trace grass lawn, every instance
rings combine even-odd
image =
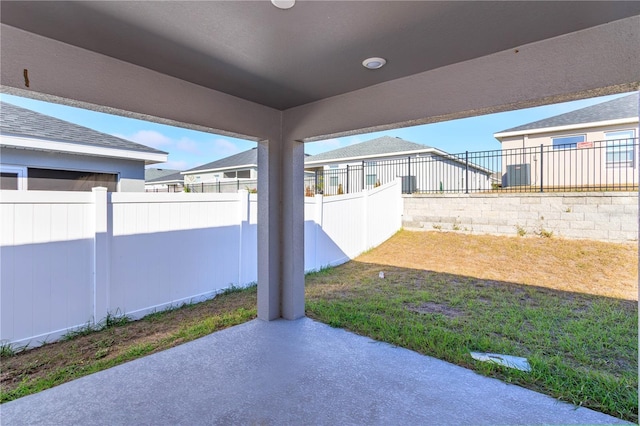
[[[457,233],[415,232],[402,231],[381,246],[344,265],[307,276],[307,315],[317,320],[448,361],[494,377],[551,395],[559,399],[607,413],[634,422],[638,421],[638,362],[637,247],[632,245],[539,238],[522,238],[462,235]],[[527,357],[532,367],[529,373],[472,360],[469,351],[499,353]],[[379,271],[384,271],[384,279],[379,278]]]
[[[455,363],[488,375],[632,421],[638,421],[637,364],[638,332],[637,293],[637,247],[633,244],[614,244],[556,239],[474,236],[452,233],[403,231],[381,246],[342,266],[307,275],[307,315],[320,321]],[[156,313],[136,322],[116,321],[103,331],[88,333],[80,332],[66,340],[16,354],[6,348],[2,351],[1,400],[5,402],[202,336],[217,330],[255,318],[256,292],[256,287],[230,292],[210,301],[167,312]],[[533,371],[526,373],[472,360],[468,351],[493,352],[528,357]],[[385,272],[385,279],[378,278],[380,270]]]

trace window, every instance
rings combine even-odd
[[[246,178],[246,179],[250,178],[250,170],[241,170],[237,172],[237,178]]]
[[[634,130],[624,130],[626,131],[605,132],[605,139],[607,140],[606,157],[606,161],[607,167],[634,167]]]
[[[70,191],[91,191],[93,187],[107,187],[108,191],[113,192],[117,190],[117,184],[118,178],[117,174],[60,170],[32,168],[28,168],[28,186],[30,190]]]
[[[230,171],[228,172],[224,172],[224,178],[236,178],[236,171]]]
[[[369,185],[375,185],[377,180],[377,175],[375,174],[367,174],[366,177],[366,184]]]
[[[4,172],[0,172],[0,190],[18,190],[18,173],[12,172],[6,172],[2,171]]]
[[[553,149],[565,149],[576,148],[578,143],[587,141],[585,135],[575,135],[573,136],[567,136],[555,138],[552,139],[553,145]]]
[[[338,186],[338,184],[339,178],[336,176],[332,177],[330,177],[330,186],[334,187]]]
[[[5,190],[19,190],[26,189],[24,186],[24,180],[26,173],[26,168],[18,166],[14,166],[2,165],[0,168],[0,189]]]

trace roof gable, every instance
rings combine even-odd
[[[189,174],[195,172],[202,171],[217,170],[228,169],[241,166],[257,166],[257,148],[252,148],[252,149],[214,161],[214,162],[207,163],[185,171],[183,174]]]
[[[388,156],[396,153],[433,150],[432,147],[408,141],[397,137],[384,136],[379,138],[340,148],[308,157],[305,159],[305,163],[313,163],[323,161],[329,162],[342,159],[365,158],[369,158],[377,156]]]
[[[0,134],[48,140],[73,144],[98,147],[158,154],[167,154],[167,153],[150,147],[104,133],[82,126],[11,104],[4,102],[0,102]]]
[[[638,91],[630,95],[558,115],[497,132],[495,135],[511,132],[523,132],[527,130],[539,129],[593,123],[634,117],[638,117],[639,102]]]
[[[184,177],[180,171],[176,171],[173,173],[168,174],[164,175],[161,175],[154,178],[149,179],[145,179],[145,183],[147,184],[154,183],[163,183],[172,182],[176,181],[183,182],[184,178]]]
[[[145,181],[155,180],[156,179],[174,174],[180,174],[180,170],[167,169],[153,168],[145,168]]]

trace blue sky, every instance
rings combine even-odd
[[[169,153],[169,162],[152,166],[162,168],[184,170],[228,156],[254,147],[255,143],[244,140],[96,112],[4,94],[0,94],[1,100],[45,114],[162,150]],[[307,144],[305,151],[309,154],[315,154],[369,140],[384,135],[399,137],[409,141],[435,147],[451,153],[500,149],[500,144],[493,136],[495,132],[613,99],[625,95],[613,95],[603,97],[468,118],[445,122],[326,140]]]

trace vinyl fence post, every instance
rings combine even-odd
[[[543,181],[544,177],[543,174],[544,166],[543,168],[544,160],[544,147],[542,143],[540,146],[540,191],[542,194],[543,190]]]
[[[245,284],[243,274],[243,267],[251,263],[244,257],[244,246],[243,241],[249,231],[249,223],[250,213],[249,190],[243,189],[237,192],[238,196],[239,212],[239,245],[238,268],[238,280],[237,285],[242,286]]]
[[[469,152],[465,150],[465,195],[469,193],[469,162],[468,156],[469,158]]]
[[[110,198],[106,187],[96,187],[92,189],[94,200],[94,224],[93,281],[93,316],[94,324],[97,324],[108,316],[109,310],[110,259],[109,254],[110,252],[109,247],[112,231],[110,222],[111,214],[109,210],[111,207]]]
[[[319,242],[322,235],[323,225],[323,216],[324,208],[323,206],[324,198],[322,194],[316,194],[314,200],[314,219],[315,223],[314,232],[314,243],[312,247],[314,263],[313,264],[312,270],[320,270],[324,265],[320,264],[321,262],[319,259]]]

